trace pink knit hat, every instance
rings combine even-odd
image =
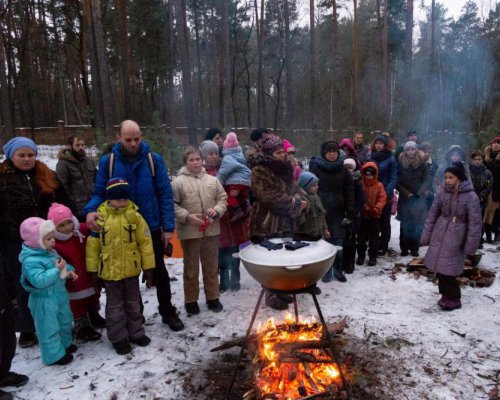
[[[20,229],[20,233],[21,237],[24,241],[24,244],[30,247],[34,248],[38,248],[45,249],[43,242],[43,238],[48,234],[55,231],[55,226],[53,222],[49,220],[45,220],[41,218],[37,217],[31,217],[24,220],[21,224]]]
[[[296,151],[294,146],[291,142],[286,139],[284,139],[283,142],[284,149],[286,153],[290,152],[294,152]]]
[[[239,143],[236,134],[233,132],[229,132],[226,136],[226,138],[223,143],[223,149],[227,149],[232,148],[239,147]]]
[[[60,224],[62,222],[66,220],[71,220],[73,219],[73,215],[70,209],[64,205],[57,203],[53,203],[49,209],[47,219],[52,221],[55,225],[56,226]]]

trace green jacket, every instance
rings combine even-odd
[[[137,276],[141,273],[141,269],[146,270],[155,268],[155,260],[151,235],[148,225],[138,211],[138,207],[130,199],[127,208],[116,209],[109,206],[107,201],[101,204],[97,211],[103,220],[99,222],[102,227],[100,232],[91,232],[86,244],[86,267],[88,272],[97,272],[99,277],[104,280],[115,281]]]
[[[307,208],[301,214],[298,219],[298,231],[303,234],[317,238],[324,238],[324,233],[327,229],[327,225],[325,217],[326,212],[322,204],[321,200],[317,194],[311,194],[307,193],[301,189],[303,195],[309,204]]]

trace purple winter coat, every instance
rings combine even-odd
[[[458,194],[454,194],[454,189],[447,186],[443,186],[436,197],[429,212],[420,242],[422,246],[429,245],[424,261],[427,269],[448,276],[457,276],[462,273],[466,255],[474,254],[478,248],[482,234],[482,222],[480,205],[478,197],[475,192],[471,180],[461,182],[458,188]]]

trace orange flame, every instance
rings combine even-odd
[[[315,343],[324,339],[323,327],[314,320],[302,320],[297,323],[292,315],[288,313],[283,324],[277,325],[273,317],[259,325],[257,330],[259,338],[257,355],[254,361],[262,367],[257,372],[257,385],[261,393],[262,398],[272,395],[285,400],[291,400],[328,391],[333,385],[340,386],[340,374],[335,364],[323,348],[300,348],[299,342],[306,342],[314,347]]]

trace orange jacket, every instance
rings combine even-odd
[[[378,168],[375,162],[366,162],[362,168],[362,179],[365,201],[362,212],[363,217],[368,219],[379,218],[386,203],[386,196],[384,188],[381,182],[378,181]],[[367,179],[363,172],[369,167],[372,167],[375,171],[374,179]]]

